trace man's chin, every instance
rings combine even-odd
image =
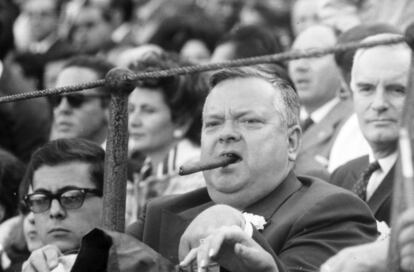
[[[58,239],[53,239],[49,241],[51,242],[46,243],[49,244],[54,245],[59,248],[59,250],[63,253],[71,252],[72,251],[79,250],[80,246],[80,243],[75,243],[72,241],[68,239],[62,239],[56,240]]]

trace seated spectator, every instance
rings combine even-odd
[[[329,158],[330,150],[338,132],[344,122],[352,114],[352,105],[350,100],[343,100],[338,97],[341,86],[341,80],[339,71],[335,63],[332,54],[321,57],[294,60],[289,63],[289,73],[297,89],[302,106],[301,121],[302,132],[303,134],[302,145],[296,161],[296,173],[312,175],[328,180],[329,176],[327,169]],[[298,35],[293,44],[292,49],[297,50],[303,50],[328,47],[336,45],[336,33],[332,28],[322,25],[314,25],[309,27]]]
[[[214,160],[224,156],[231,156],[239,159],[233,164],[204,172],[207,187],[177,196],[162,197],[149,202],[144,216],[128,228],[128,232],[147,244],[174,263],[184,260],[188,253],[200,245],[200,239],[204,239],[213,233],[217,233],[221,227],[233,226],[245,229],[249,235],[273,257],[279,271],[316,271],[325,260],[348,245],[353,245],[374,240],[377,234],[375,221],[366,205],[351,193],[325,182],[306,177],[297,177],[293,171],[294,162],[300,145],[299,108],[298,98],[293,85],[268,70],[257,67],[244,67],[221,70],[213,74],[211,81],[212,88],[204,105],[201,143],[202,161]],[[214,260],[228,271],[249,271],[242,264],[243,260],[234,256],[234,240],[219,247],[220,257]]]
[[[32,81],[33,89],[43,89],[45,85],[43,79],[45,67],[49,61],[72,56],[75,52],[65,38],[67,37],[58,32],[62,26],[60,19],[60,15],[63,7],[63,1],[47,0],[29,0],[23,2],[22,11],[15,23],[16,51],[15,60],[22,68],[26,81]]]
[[[340,129],[332,147],[329,157],[328,171],[331,173],[338,167],[347,162],[358,157],[368,154],[369,150],[369,145],[363,135],[359,126],[356,114],[354,112]],[[383,33],[389,33],[400,34],[400,32],[395,28],[389,25],[383,24],[366,24],[362,25],[359,25],[341,34],[338,38],[338,44],[359,41],[367,37]],[[334,54],[336,63],[341,73],[342,83],[341,96],[349,97],[352,93],[350,88],[351,74],[353,59],[356,50],[348,50],[343,52],[337,52]]]
[[[110,8],[106,6],[101,6],[85,1],[76,14],[73,19],[72,26],[69,37],[72,44],[79,53],[91,55],[101,54],[102,56],[106,56],[110,50],[114,48],[116,44],[112,39],[112,34],[113,32],[119,24],[119,22]]]
[[[160,195],[182,193],[204,186],[204,179],[198,174],[186,177],[169,177],[177,173],[179,166],[190,161],[198,161],[200,154],[199,144],[201,116],[201,108],[207,89],[204,84],[202,75],[173,76],[166,78],[141,80],[137,82],[136,87],[130,95],[128,104],[129,110],[129,148],[132,153],[139,152],[145,155],[146,159],[140,173],[139,181],[142,186],[150,186],[141,192],[148,192],[137,198],[143,201],[148,198]],[[134,71],[152,71],[178,67],[181,62],[172,56],[164,53],[151,52],[129,67]],[[153,177],[157,179],[150,182]]]
[[[109,90],[105,87],[101,87],[82,91],[66,95],[52,96],[50,101],[53,107],[53,121],[51,133],[51,140],[63,138],[83,138],[104,146],[106,141],[109,115],[109,99],[110,95]],[[67,85],[79,84],[104,78],[106,74],[113,66],[102,58],[89,56],[81,56],[70,59],[59,73],[56,82],[56,87],[69,86]]]
[[[205,0],[200,2],[204,7],[208,15],[210,15],[213,19],[215,21],[219,23],[220,27],[224,33],[229,31],[239,22],[239,18],[240,12],[244,4],[244,0]]]
[[[93,143],[82,139],[59,139],[48,143],[34,153],[30,162],[25,176],[26,182],[30,184],[33,191],[25,196],[24,200],[28,208],[33,212],[39,237],[45,247],[33,251],[28,261],[23,266],[23,271],[33,271],[30,260],[35,260],[48,248],[57,249],[58,255],[76,253],[79,248],[82,237],[94,228],[101,225],[102,213],[103,168],[105,153],[100,147]],[[41,271],[47,271],[53,267],[44,266]]]
[[[389,225],[391,221],[391,202],[398,152],[399,130],[403,112],[403,108],[407,95],[407,84],[409,76],[410,67],[411,51],[407,44],[403,44],[377,46],[372,48],[360,49],[356,51],[352,67],[351,78],[352,99],[354,107],[362,133],[369,144],[370,148],[369,154],[362,156],[350,161],[333,172],[330,182],[352,191],[367,203],[378,221],[384,221]],[[394,37],[400,37],[400,35],[386,33],[368,37],[363,41],[372,41]]]
[[[295,0],[292,6],[291,22],[292,30],[293,28],[293,33],[295,37],[299,35],[302,31],[313,25],[319,24],[320,20],[318,14],[318,1],[300,0]]]
[[[269,30],[260,26],[254,25],[240,25],[234,29],[227,35],[225,35],[215,48],[211,58],[211,62],[219,62],[237,59],[273,54],[274,54],[284,51],[276,36]]]
[[[136,259],[136,267],[140,268],[151,269],[164,267],[168,262],[159,258],[157,254],[141,243],[121,234],[112,234],[113,238],[110,244],[117,243],[112,255],[108,256],[109,247],[108,240],[103,241],[87,238],[103,232],[98,230],[91,231],[102,224],[103,201],[102,197],[105,153],[102,148],[92,142],[81,139],[59,139],[48,143],[34,153],[28,167],[25,177],[25,184],[32,186],[32,191],[24,196],[25,203],[34,215],[36,227],[40,240],[44,246],[33,251],[23,266],[22,272],[43,271],[89,271],[93,268],[97,271],[114,271],[107,268],[107,260],[119,251],[126,263],[116,263],[123,267],[130,264],[131,259]],[[81,240],[89,245],[94,243],[94,247],[81,248]],[[132,252],[138,254],[127,259],[124,257]],[[100,235],[101,239],[108,239],[108,236]],[[127,271],[145,271],[140,269]],[[80,257],[76,260],[78,251]],[[99,245],[95,245],[97,241]]]

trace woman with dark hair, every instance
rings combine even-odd
[[[129,98],[129,149],[132,154],[139,152],[145,155],[145,160],[139,174],[139,185],[142,189],[138,197],[141,204],[148,198],[160,195],[182,193],[204,186],[204,180],[201,174],[197,174],[186,177],[180,177],[174,176],[180,165],[193,161],[199,160],[200,152],[199,146],[201,125],[201,115],[202,105],[207,92],[207,86],[201,73],[192,75],[174,76],[155,79],[146,79],[139,81]],[[175,55],[164,53],[150,52],[128,67],[136,72],[144,72],[169,69],[187,65]]]

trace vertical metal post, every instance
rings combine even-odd
[[[408,204],[413,201],[407,201],[407,197],[413,197],[414,192],[406,192],[413,186],[406,186],[414,182],[412,177],[407,176],[407,167],[412,169],[413,163],[412,150],[403,150],[402,148],[409,146],[411,141],[411,148],[414,142],[413,136],[414,132],[414,55],[412,51],[406,100],[403,112],[402,123],[402,134],[399,136],[406,139],[400,139],[399,154],[399,158],[397,162],[394,180],[394,186],[392,210],[392,228],[388,259],[388,271],[393,272],[401,271],[400,266],[400,257],[397,239],[398,233],[395,228],[397,219],[402,212],[406,209]],[[408,43],[412,50],[414,50],[414,23],[406,29],[406,38]]]
[[[114,68],[106,75],[105,80],[111,91],[109,127],[107,141],[105,163],[103,209],[103,225],[106,229],[120,232],[124,232],[125,228],[125,210],[126,192],[127,170],[128,127],[128,113],[127,108],[128,96],[134,88],[132,79],[133,73],[127,69]]]

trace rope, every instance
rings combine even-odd
[[[224,62],[199,65],[187,66],[165,70],[139,73],[134,75],[130,80],[134,81],[149,78],[157,78],[203,72],[233,67],[247,66],[268,63],[280,62],[294,60],[304,58],[313,58],[320,57],[337,52],[341,52],[349,50],[355,50],[361,48],[368,48],[383,45],[387,45],[399,43],[406,41],[404,37],[398,37],[382,40],[366,42],[353,42],[320,49],[312,49],[301,51],[290,51],[272,55],[268,55],[235,60]],[[70,93],[93,88],[100,87],[105,85],[105,79],[101,79],[93,82],[89,82],[81,84],[48,89],[25,93],[1,97],[0,98],[0,104],[3,103],[39,97],[51,95],[57,95],[66,93]]]

